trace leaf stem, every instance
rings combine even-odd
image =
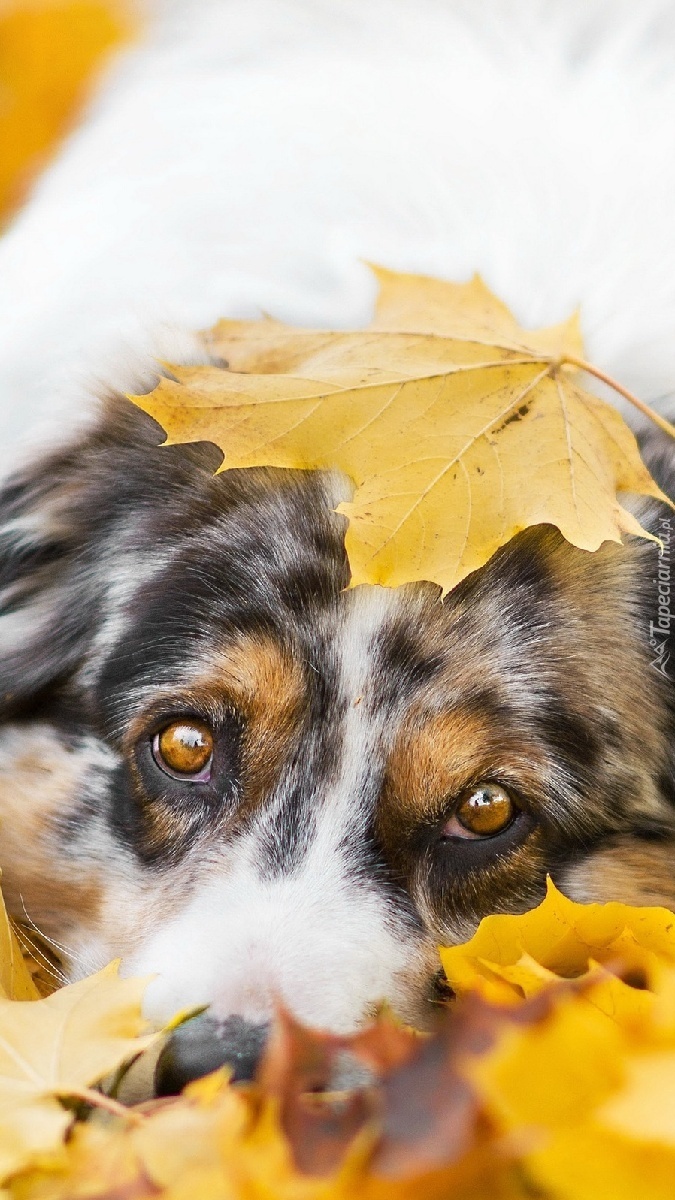
[[[141,1124],[144,1119],[143,1115],[125,1106],[118,1101],[92,1088],[83,1087],[65,1089],[58,1093],[62,1099],[76,1099],[106,1111],[132,1124]]]
[[[675,438],[675,426],[664,418],[616,380],[592,364],[583,359],[570,354],[564,354],[559,363],[574,366],[593,376],[621,395],[631,403],[668,435]]]

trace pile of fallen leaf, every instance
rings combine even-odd
[[[489,916],[469,944],[440,951],[443,965],[458,998],[439,1010],[436,1033],[422,1036],[399,1026],[388,1015],[349,1039],[308,1031],[281,1012],[255,1085],[230,1085],[225,1069],[189,1086],[182,1096],[127,1108],[113,1097],[123,1068],[157,1036],[144,1033],[140,1007],[144,983],[118,979],[115,966],[42,999],[30,998],[32,985],[3,913],[0,942],[0,1174],[5,1196],[25,1200],[134,1200],[156,1196],[180,1200],[414,1200],[635,1200],[672,1200],[675,1176],[675,917],[664,909],[573,904],[551,886],[542,906],[523,916]],[[370,1069],[372,1082],[347,1094],[325,1091],[336,1057],[347,1050]]]

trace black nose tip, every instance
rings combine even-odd
[[[176,1030],[169,1038],[158,1059],[155,1076],[156,1095],[163,1096],[178,1094],[186,1084],[226,1064],[232,1067],[234,1081],[252,1080],[265,1043],[269,1028],[268,1024],[251,1024],[238,1015],[219,1021],[204,1013],[194,1018]]]

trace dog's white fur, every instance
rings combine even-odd
[[[368,320],[375,288],[362,259],[459,279],[479,270],[526,324],[557,322],[580,303],[589,356],[648,399],[670,394],[675,387],[675,271],[673,265],[675,194],[675,7],[665,0],[452,0],[155,0],[142,42],[114,65],[86,117],[0,245],[0,373],[2,465],[16,460],[16,442],[43,425],[59,433],[87,411],[83,401],[99,383],[132,388],[149,375],[153,356],[183,359],[195,352],[190,330],[207,326],[222,315],[254,315],[263,309],[283,319],[313,325],[355,326]]]
[[[526,325],[553,324],[580,304],[589,357],[644,397],[664,404],[675,391],[675,6],[668,0],[479,0],[167,0],[154,5],[143,41],[114,65],[86,117],[0,244],[0,466],[15,463],[23,443],[68,436],[92,414],[92,397],[107,386],[135,390],[151,379],[154,359],[185,360],[200,352],[192,332],[224,315],[254,316],[261,311],[306,325],[356,326],[369,320],[375,286],[363,260],[462,280],[478,270]],[[334,850],[354,788],[347,778],[301,874],[251,894],[244,845],[233,873],[208,880],[176,921],[153,933],[129,968],[163,970],[153,998],[159,1015],[178,1003],[208,1001],[220,986],[221,1010],[267,1015],[271,977],[304,1018],[347,1028],[369,998],[377,997],[397,968],[397,946],[375,894],[346,893]],[[315,955],[308,960],[305,925],[312,918]],[[323,883],[322,917],[314,913],[317,876]],[[340,980],[333,998],[325,983],[332,970]],[[104,958],[116,948],[96,946],[90,956]],[[345,642],[344,671],[357,652]],[[202,945],[210,939],[219,946],[205,958]],[[223,912],[230,905],[234,920],[224,927]]]

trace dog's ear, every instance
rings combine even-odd
[[[112,397],[101,403],[99,420],[77,439],[29,463],[8,478],[0,488],[0,721],[42,708],[85,660],[101,616],[106,580],[115,570],[115,562],[102,569],[112,525],[120,519],[119,504],[133,510],[134,500],[127,495],[136,481],[138,463],[125,463],[125,453],[143,461],[144,454],[161,440],[161,433],[137,408],[135,421],[129,403]]]
[[[0,720],[35,709],[61,688],[88,659],[116,604],[122,603],[158,546],[176,544],[196,520],[213,515],[204,498],[214,493],[222,504],[224,489],[212,478],[223,456],[210,444],[162,447],[163,431],[146,414],[119,395],[101,401],[99,417],[77,441],[39,459],[9,478],[0,489]]]
[[[44,691],[70,674],[82,657],[88,642],[97,605],[96,582],[92,574],[77,568],[85,535],[82,525],[82,499],[77,475],[76,450],[50,456],[10,477],[0,490],[0,720],[23,711]]]

